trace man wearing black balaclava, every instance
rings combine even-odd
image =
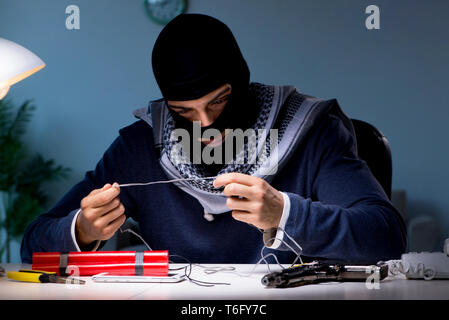
[[[170,22],[160,34],[155,44],[152,55],[152,65],[154,74],[160,89],[168,107],[176,128],[184,128],[192,135],[192,121],[201,121],[201,138],[208,129],[213,128],[221,132],[223,137],[225,129],[231,129],[240,128],[244,130],[250,127],[254,122],[257,115],[257,105],[249,98],[250,72],[233,35],[227,26],[218,20],[205,15],[182,15]],[[190,152],[192,162],[201,161],[201,154]],[[210,173],[220,169],[220,164],[213,164],[208,167]],[[216,98],[203,105],[197,100],[201,98]],[[222,163],[224,163],[225,150],[220,150],[222,157]],[[221,148],[225,145],[220,144],[214,148]],[[206,145],[203,140],[202,149]],[[235,150],[227,150],[231,153]]]
[[[152,100],[147,107],[134,111],[138,121],[123,129],[93,171],[89,172],[54,208],[34,221],[28,228],[22,243],[22,259],[29,263],[33,251],[72,251],[95,250],[115,234],[128,216],[138,221],[142,237],[153,249],[164,250],[195,262],[236,263],[254,263],[259,260],[262,247],[267,245],[282,263],[290,263],[297,257],[289,248],[299,243],[306,257],[369,262],[398,258],[405,248],[405,231],[402,219],[365,163],[357,157],[356,144],[352,124],[335,100],[324,100],[304,95],[293,86],[273,86],[250,81],[250,72],[232,32],[224,23],[212,17],[199,14],[182,14],[171,21],[161,32],[155,43],[152,54],[152,68],[162,95],[162,99]],[[147,182],[176,179],[177,183],[140,187],[120,188],[117,183]],[[241,145],[231,143],[241,138]],[[205,155],[212,155],[213,163]]]

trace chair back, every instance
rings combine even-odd
[[[369,123],[355,119],[351,119],[356,134],[358,154],[359,158],[365,161],[373,174],[383,188],[389,199],[391,199],[392,179],[392,162],[390,146],[387,139],[379,130]]]

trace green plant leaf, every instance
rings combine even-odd
[[[6,192],[11,201],[6,208],[6,215],[1,222],[0,228],[6,230],[10,238],[18,239],[24,232],[29,223],[39,215],[43,213],[47,199],[46,195],[42,189],[42,184],[51,181],[59,180],[67,177],[71,169],[58,165],[52,160],[46,160],[39,154],[30,157],[26,150],[26,146],[22,143],[21,138],[26,131],[26,125],[31,120],[32,114],[35,108],[28,99],[18,109],[14,114],[14,104],[9,100],[0,100],[0,191]]]
[[[17,192],[24,192],[34,196],[44,205],[47,200],[47,196],[42,190],[41,185],[46,182],[55,181],[68,177],[68,175],[71,170],[68,168],[55,164],[54,160],[44,160],[40,153],[33,156],[24,167],[22,171],[17,178],[17,186],[16,188]]]
[[[0,190],[10,190],[16,183],[20,170],[20,166],[26,155],[25,149],[21,141],[8,136],[0,138]]]
[[[26,131],[26,126],[27,124],[30,120],[32,116],[33,111],[35,110],[35,106],[31,105],[31,101],[27,100],[20,106],[16,114],[15,118],[10,125],[8,135],[12,136],[13,137],[19,137],[23,135]]]
[[[12,206],[9,207],[6,212],[6,228],[8,233],[11,238],[17,238],[21,237],[24,232],[30,221],[34,219],[43,212],[43,208],[39,200],[29,194],[25,193],[19,193],[15,200],[13,202]]]
[[[13,189],[17,179],[23,159],[26,157],[26,151],[24,146],[21,141],[21,136],[25,133],[26,125],[30,120],[35,107],[31,105],[30,100],[28,100],[20,106],[14,117],[14,108],[13,103],[9,100],[0,100],[0,190],[9,190]]]
[[[13,114],[13,110],[14,108],[12,103],[11,100],[3,99],[4,100],[0,100],[0,137],[6,136],[9,131],[10,125],[12,123],[14,115]]]

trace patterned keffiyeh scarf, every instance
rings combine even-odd
[[[251,128],[257,135],[257,143],[247,143],[247,139],[242,147],[234,156],[233,160],[228,163],[223,164],[217,175],[233,172],[241,173],[259,177],[269,182],[273,179],[276,174],[287,162],[300,143],[302,143],[308,131],[324,115],[331,112],[342,118],[348,129],[353,130],[351,122],[340,108],[336,100],[324,100],[300,94],[293,86],[271,86],[258,83],[251,83],[249,90],[258,105],[259,114]],[[226,204],[226,197],[222,193],[223,188],[217,189],[212,186],[213,180],[204,178],[208,176],[206,164],[192,164],[187,156],[181,152],[182,148],[177,148],[178,140],[173,138],[172,133],[175,129],[175,124],[163,100],[152,101],[149,107],[136,110],[133,115],[151,124],[155,138],[155,145],[161,149],[160,163],[169,179],[192,179],[176,183],[177,186],[197,199],[208,213],[217,214],[230,211]]]
[[[200,179],[209,175],[207,165],[203,164],[196,164],[192,163],[185,153],[181,152],[181,148],[177,148],[177,152],[173,152],[179,142],[172,138],[172,133],[175,128],[175,124],[173,118],[169,117],[164,127],[162,153],[169,155],[170,162],[180,174],[183,178],[192,179],[188,182],[191,186],[204,191],[217,194],[221,193],[221,189],[215,189],[212,185],[213,180],[208,180]],[[265,145],[259,145],[260,148],[264,148],[264,150],[258,150],[258,144],[264,144],[260,140],[255,143],[245,143],[235,156],[231,162],[222,164],[223,166],[216,175],[220,175],[225,173],[236,172],[252,175],[267,159],[270,155],[270,137],[265,137]],[[259,114],[251,128],[255,134],[261,129],[265,129],[270,112],[274,91],[272,87],[265,86],[255,83],[250,86],[250,95],[255,98],[255,101],[258,105]],[[257,161],[251,161],[251,155],[259,154]]]

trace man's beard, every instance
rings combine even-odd
[[[225,143],[227,130],[241,129],[244,131],[252,126],[257,116],[257,107],[255,103],[247,97],[240,99],[241,103],[237,102],[235,97],[231,96],[223,110],[214,122],[207,126],[194,128],[200,124],[195,124],[171,110],[170,111],[174,121],[176,129],[183,129],[187,131],[189,137],[188,141],[183,141],[183,143],[190,143],[187,147],[189,160],[193,164],[200,165],[212,174],[216,173],[227,163],[233,160],[241,148],[234,143]],[[215,131],[214,137],[212,142],[208,144],[201,142],[201,138],[210,139],[211,137],[204,133],[209,133]],[[215,160],[212,163],[205,161],[203,155],[205,153]],[[221,143],[217,143],[217,139],[221,139]],[[223,138],[219,137],[220,133]]]
[[[196,166],[200,166],[202,170],[204,170],[212,174],[217,173],[224,165],[233,161],[236,155],[242,146],[238,146],[232,142],[234,137],[230,134],[227,141],[227,137],[222,138],[222,136],[218,130],[212,128],[208,128],[208,134],[212,132],[215,138],[210,139],[211,137],[207,135],[200,135],[202,131],[199,122],[190,123],[192,124],[193,128],[191,135],[185,128],[178,128],[173,130],[171,137],[172,141],[176,142],[177,148],[172,150],[178,150],[174,153],[182,155],[181,159],[185,164],[189,163]],[[201,141],[205,139],[211,142],[207,144]],[[227,133],[232,133],[231,129],[226,129],[225,132]]]

